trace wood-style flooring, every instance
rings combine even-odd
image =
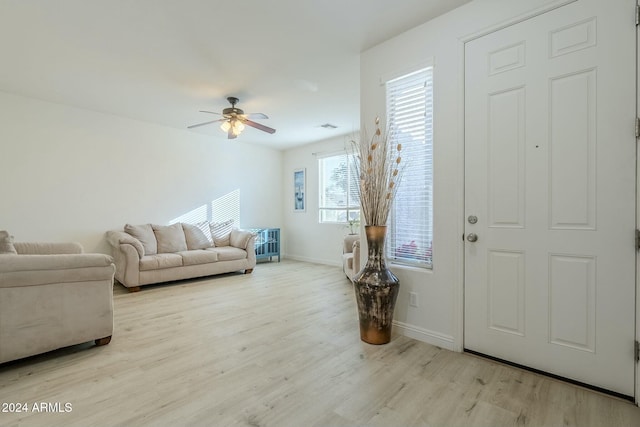
[[[285,260],[280,263],[260,263],[251,275],[233,274],[143,288],[139,293],[128,293],[118,284],[114,290],[115,332],[110,344],[99,348],[86,344],[0,365],[0,410],[9,409],[7,404],[28,404],[26,412],[0,412],[0,426],[452,426],[640,426],[640,409],[631,403],[536,374],[466,354],[456,353],[394,334],[392,343],[377,347],[360,342],[353,289],[339,268]],[[50,412],[33,412],[43,401]]]

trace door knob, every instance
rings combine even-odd
[[[473,233],[469,233],[467,237],[467,241],[471,242],[475,242],[479,239],[478,238],[477,234]]]

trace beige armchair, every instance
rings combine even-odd
[[[9,243],[13,245],[12,251],[0,253],[0,363],[22,358],[68,346],[95,340],[96,345],[108,345],[113,331],[113,282],[115,267],[109,255],[83,253],[82,247],[75,243]]]
[[[356,274],[360,271],[360,236],[356,234],[352,234],[345,236],[344,241],[343,253],[342,257],[343,261],[343,270],[348,278],[352,281]]]

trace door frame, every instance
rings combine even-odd
[[[459,237],[457,249],[458,267],[456,285],[454,291],[454,334],[455,338],[453,345],[455,351],[464,352],[464,299],[465,277],[465,248],[464,237],[466,228],[465,213],[465,117],[465,74],[466,70],[465,57],[465,47],[467,43],[489,34],[530,19],[580,0],[555,0],[543,6],[476,32],[471,33],[458,39],[458,61],[460,72],[458,78],[459,98],[459,129],[458,152],[462,154],[459,157],[459,173],[458,178],[460,191],[457,208],[458,212],[457,233]],[[636,272],[635,337],[636,341],[640,341],[640,317],[638,311],[640,304],[640,252],[636,252]],[[638,73],[640,66],[640,29],[636,25],[636,117],[640,117],[640,80]],[[640,174],[638,170],[640,163],[640,151],[638,147],[639,140],[636,140],[636,228],[640,227]],[[635,383],[634,398],[635,404],[639,405],[640,385],[640,366],[637,361],[634,369]],[[640,0],[636,0],[636,4],[640,5]]]
[[[637,127],[639,123],[637,118],[640,117],[640,91],[639,87],[640,53],[640,29],[638,25],[638,15],[636,15],[636,86],[635,90],[636,96],[636,110],[635,114]],[[636,321],[635,336],[636,343],[640,342],[640,315],[639,311],[640,303],[640,252],[636,251],[636,304],[635,317]],[[640,229],[640,178],[638,169],[640,164],[640,153],[638,147],[638,135],[640,128],[636,128],[636,230]],[[640,364],[636,360],[635,369],[635,375],[636,383],[634,396],[636,405],[640,404]],[[636,0],[636,13],[638,14],[638,9],[640,1]]]

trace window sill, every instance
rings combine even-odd
[[[398,269],[406,271],[412,271],[418,273],[433,274],[433,265],[426,266],[422,266],[412,265],[391,261],[387,261],[388,267],[393,270],[394,269]]]

